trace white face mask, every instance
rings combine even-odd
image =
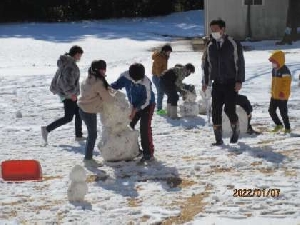
[[[272,68],[277,68],[277,64],[276,63],[272,63]]]
[[[220,40],[222,36],[221,36],[220,32],[212,32],[211,34],[214,39],[216,40]]]

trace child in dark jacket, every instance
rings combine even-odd
[[[125,88],[127,95],[128,99],[132,106],[132,110],[130,116],[131,121],[130,125],[133,130],[140,119],[140,128],[141,144],[143,151],[143,156],[140,162],[148,161],[152,160],[154,155],[154,147],[152,137],[152,129],[151,124],[153,113],[155,106],[155,98],[154,94],[152,90],[152,84],[149,78],[145,74],[145,69],[143,65],[139,63],[135,63],[130,66],[128,71],[123,72],[116,82],[111,84],[112,89],[120,89]]]

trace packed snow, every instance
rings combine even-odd
[[[188,40],[182,42],[177,38],[202,36],[204,32],[204,11],[192,11],[181,13],[175,13],[165,17],[76,22],[72,23],[36,23],[0,24],[1,55],[0,60],[0,161],[15,159],[36,159],[42,164],[43,180],[39,182],[7,182],[0,179],[0,224],[102,224],[196,224],[221,225],[250,224],[295,225],[300,224],[300,123],[298,118],[300,114],[300,90],[298,78],[300,71],[300,41],[290,46],[274,46],[275,41],[249,42],[241,43],[253,51],[245,51],[246,71],[246,80],[241,91],[252,103],[254,109],[252,125],[256,129],[264,132],[257,136],[244,135],[237,144],[229,144],[229,138],[224,139],[225,145],[221,147],[211,147],[214,138],[211,124],[207,120],[206,115],[171,120],[163,116],[154,115],[152,125],[156,160],[146,165],[139,165],[134,161],[104,162],[102,167],[85,167],[87,177],[86,182],[88,191],[81,202],[68,201],[68,189],[71,185],[70,174],[75,165],[83,166],[84,142],[74,142],[74,121],[50,133],[47,146],[43,146],[40,127],[49,123],[63,115],[63,107],[58,97],[51,94],[49,88],[51,80],[56,70],[56,62],[60,54],[66,53],[73,44],[81,45],[85,53],[78,64],[83,79],[92,60],[103,59],[108,63],[107,78],[111,83],[134,62],[139,62],[145,65],[148,77],[151,77],[151,58],[152,50],[166,43],[171,43],[173,50],[169,63],[169,67],[190,62],[196,66],[196,72],[184,81],[188,84],[194,84],[200,102],[201,76],[201,52],[194,52]],[[268,60],[270,53],[279,48],[286,52],[286,62],[293,76],[291,97],[288,104],[292,133],[288,135],[268,132],[274,126],[268,113],[271,79],[271,65]],[[257,189],[280,196],[242,197],[234,197],[235,189]],[[101,155],[96,146],[95,153],[96,161],[103,162]],[[99,121],[98,143],[101,139],[102,126]]]

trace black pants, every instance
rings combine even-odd
[[[222,125],[222,108],[225,103],[225,107],[224,110],[229,119],[232,124],[236,123],[238,121],[238,117],[236,113],[236,99],[237,93],[235,90],[235,82],[232,82],[224,84],[214,82],[212,86],[212,119],[213,125]]]
[[[250,102],[245,95],[242,95],[238,94],[236,98],[236,104],[240,106],[244,109],[248,116],[249,115],[251,114],[253,109],[251,104]]]
[[[290,129],[290,124],[288,114],[287,104],[287,100],[278,100],[271,98],[269,108],[269,113],[272,119],[276,125],[282,125],[282,123],[278,117],[277,113],[276,112],[277,108],[279,108],[280,114],[282,118],[285,128],[286,129]]]
[[[156,104],[152,104],[141,110],[136,113],[130,124],[131,128],[134,129],[136,124],[140,119],[140,128],[141,144],[143,151],[143,155],[146,157],[152,157],[154,153],[154,148],[152,136],[152,130],[151,123],[154,110]]]
[[[65,116],[53,122],[46,127],[46,129],[49,133],[50,132],[55,129],[72,121],[75,114],[75,136],[78,137],[82,137],[82,120],[79,113],[79,108],[77,104],[77,101],[73,101],[70,99],[65,99],[63,102],[64,106]]]
[[[173,106],[177,106],[177,103],[179,99],[179,96],[177,92],[177,88],[176,88],[175,84],[171,86],[162,85],[162,90],[167,96],[167,103],[172,105]]]

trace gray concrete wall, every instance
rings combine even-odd
[[[264,5],[260,6],[251,6],[251,19],[252,39],[279,39],[283,36],[286,24],[287,8],[288,4],[288,0],[263,0]],[[210,33],[209,25],[210,21],[219,17],[226,21],[226,32],[230,35],[238,39],[246,39],[247,17],[247,6],[244,5],[244,0],[205,0],[205,20],[206,36]]]

